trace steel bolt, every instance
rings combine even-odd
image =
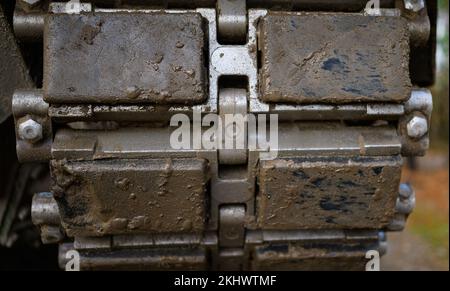
[[[401,199],[409,199],[413,193],[413,191],[410,185],[405,183],[401,183],[399,187],[399,195]]]
[[[423,0],[404,0],[405,9],[415,12],[419,12],[421,10],[425,8],[425,1]]]
[[[407,127],[407,133],[409,137],[416,139],[420,138],[425,135],[428,131],[428,124],[427,120],[423,117],[417,116],[415,116],[408,122]]]
[[[18,130],[19,137],[24,140],[30,141],[31,142],[36,141],[42,139],[43,135],[43,130],[41,124],[40,124],[32,119],[28,119],[20,123]]]
[[[404,183],[400,185],[399,190],[399,196],[396,202],[396,211],[398,214],[409,215],[413,210],[414,209],[416,200],[415,199],[415,194],[412,188],[409,184],[404,184]]]

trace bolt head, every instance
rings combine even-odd
[[[43,135],[43,130],[41,124],[40,124],[32,119],[28,119],[20,123],[18,130],[19,137],[24,140],[31,141],[36,141],[42,139]]]
[[[416,139],[418,139],[424,136],[428,131],[428,122],[424,117],[416,116],[415,116],[408,122],[407,127],[407,133],[409,137]]]
[[[423,0],[404,0],[405,8],[406,9],[414,12],[418,12],[423,9],[425,8],[425,1]]]
[[[410,198],[413,192],[413,191],[412,187],[409,184],[403,183],[399,185],[399,195],[401,199],[406,199]]]

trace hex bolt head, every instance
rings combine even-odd
[[[399,195],[401,199],[406,199],[410,198],[413,193],[413,189],[412,188],[409,184],[403,183],[399,185]]]
[[[423,0],[404,0],[405,9],[415,12],[419,12],[421,10],[425,8],[425,1]]]
[[[415,116],[408,122],[407,127],[407,133],[409,137],[416,139],[418,139],[424,136],[428,131],[428,122],[424,117],[416,116]]]
[[[19,124],[18,130],[18,134],[21,139],[32,142],[42,139],[43,135],[43,130],[41,124],[40,124],[32,119],[27,119]]]

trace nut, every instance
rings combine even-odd
[[[407,215],[411,214],[414,208],[415,208],[416,200],[414,192],[413,192],[410,197],[409,197],[406,199],[402,198],[399,194],[398,200],[397,198],[395,210],[397,214],[402,214],[407,216]]]
[[[425,8],[425,1],[423,0],[404,0],[404,3],[405,9],[415,12],[419,12],[421,10]]]
[[[403,183],[399,185],[399,197],[402,199],[409,199],[413,193],[413,190],[409,184]]]
[[[33,142],[40,140],[43,136],[43,130],[41,124],[40,124],[32,119],[28,119],[20,123],[18,130],[18,134],[21,139]]]
[[[424,136],[428,131],[428,124],[427,120],[423,117],[418,116],[415,116],[408,122],[407,127],[407,132],[408,136],[414,139],[418,139]]]

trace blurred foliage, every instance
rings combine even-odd
[[[441,46],[446,54],[447,58],[447,62],[448,60],[448,55],[449,43],[449,39],[448,26],[446,32],[444,35],[444,36],[437,40],[438,41],[438,45]],[[441,13],[447,13],[448,16],[449,2],[448,0],[447,0],[439,0],[439,10]]]
[[[436,254],[442,259],[448,259],[449,253],[449,225],[448,218],[445,214],[438,211],[434,208],[427,205],[418,205],[414,211],[410,221],[408,221],[411,227],[410,229],[415,233],[419,235],[428,241],[434,249]]]
[[[442,62],[437,64],[437,73],[436,84],[432,89],[434,106],[432,118],[431,131],[431,145],[433,149],[448,150],[449,132],[449,39],[448,14],[449,2],[446,0],[439,0],[439,17],[447,20],[438,22],[438,30],[442,30],[442,33],[438,33],[438,37],[437,41],[438,49],[442,52],[443,58]]]
[[[435,169],[431,171],[427,171],[417,172],[413,180],[415,185],[417,202],[416,207],[408,221],[408,225],[412,231],[428,241],[433,248],[433,252],[437,254],[442,260],[446,260],[448,265],[449,251],[449,223],[448,200],[448,167],[445,169]],[[431,146],[434,151],[444,151],[446,156],[448,154],[449,140],[449,26],[448,16],[449,18],[449,0],[438,0],[439,11],[437,49],[439,57],[436,66],[437,72],[435,85],[431,88],[433,95],[433,109],[431,129],[430,133],[431,137]]]
[[[439,9],[445,10],[446,9],[448,10],[449,5],[448,4],[448,0],[439,0],[438,3]]]
[[[448,266],[449,250],[449,180],[448,160],[445,155],[437,153],[430,153],[425,157],[421,159],[421,167],[414,170],[408,169],[406,166],[402,173],[402,181],[411,183],[416,195],[416,205],[411,215],[409,216],[407,229],[422,239],[430,246],[429,254],[425,255],[436,261]]]

